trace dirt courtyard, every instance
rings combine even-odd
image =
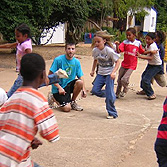
[[[60,140],[54,143],[50,143],[37,136],[43,141],[43,145],[36,150],[32,150],[31,154],[34,161],[44,167],[125,167],[157,167],[156,156],[154,150],[154,144],[157,132],[157,128],[160,122],[163,112],[162,106],[167,94],[167,88],[161,88],[155,82],[153,86],[157,98],[151,101],[147,100],[145,96],[140,96],[136,95],[136,91],[139,90],[140,80],[141,74],[145,68],[147,61],[139,60],[137,71],[134,71],[130,80],[130,89],[126,97],[116,100],[116,108],[118,112],[118,118],[113,120],[106,119],[105,100],[104,98],[99,98],[90,94],[93,78],[89,75],[92,65],[91,48],[89,44],[79,44],[76,49],[76,57],[80,60],[84,75],[86,87],[87,91],[88,91],[86,100],[78,97],[78,103],[84,107],[84,111],[80,112],[71,110],[73,111],[66,113],[62,112],[57,109],[53,109],[54,112],[59,125],[60,133]],[[15,69],[15,54],[12,54],[7,51],[0,50],[0,74],[1,82],[0,87],[6,90],[9,90],[17,76]],[[53,58],[61,54],[64,54],[64,45],[57,45],[55,46],[34,46],[33,51],[41,54],[45,59],[47,67],[47,73],[52,63]],[[39,89],[46,97],[52,86],[48,86]],[[115,82],[115,89],[116,87],[116,80]]]

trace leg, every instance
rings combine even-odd
[[[161,70],[161,66],[151,65],[148,64],[145,70],[142,75],[141,86],[141,87],[144,91],[148,97],[154,95],[154,92],[151,86],[151,79]]]
[[[125,93],[129,92],[128,91],[129,79],[133,71],[132,69],[125,69],[126,71],[124,75],[121,79],[121,82],[124,88],[123,91]]]
[[[167,86],[166,79],[164,74],[159,74],[159,73],[155,75],[154,78],[158,85],[162,87],[166,87]]]
[[[54,99],[57,103],[58,101],[59,106],[60,104],[60,109],[65,112],[69,112],[71,109],[71,104],[70,106],[71,100],[71,94],[67,92],[65,95],[61,95],[58,93],[53,94]]]
[[[105,84],[105,76],[104,76],[97,74],[96,78],[95,79],[93,87],[91,92],[93,92],[91,93],[99,97],[105,97],[105,95],[104,91],[101,90],[102,88]]]
[[[114,118],[118,117],[117,112],[115,108],[115,105],[114,105],[116,98],[114,91],[114,80],[112,79],[111,78],[109,74],[107,77],[106,75],[106,101],[105,99],[106,103],[106,108],[108,112],[109,116],[113,116]]]
[[[20,87],[22,86],[23,82],[23,77],[19,74],[13,85],[9,91],[7,93],[8,98],[10,98],[15,91]]]
[[[124,75],[125,73],[125,69],[122,67],[120,67],[119,72],[119,74],[117,82],[118,86],[117,84],[116,96],[119,97],[122,87],[122,84],[121,79]]]
[[[73,91],[72,100],[73,101],[75,101],[77,97],[83,88],[83,81],[78,79],[79,80],[76,80]]]
[[[163,146],[155,145],[155,149],[154,147],[157,157],[157,161],[159,165],[159,167],[167,167],[167,151],[166,146]]]

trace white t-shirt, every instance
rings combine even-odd
[[[1,87],[0,89],[0,107],[4,102],[5,104],[5,102],[8,98],[6,93]]]
[[[115,63],[116,60],[117,62],[118,58],[119,60],[120,54],[116,53],[113,49],[107,46],[105,46],[103,50],[99,50],[98,48],[94,48],[92,52],[92,56],[97,60],[99,66],[98,67],[98,74],[103,75],[110,75],[114,67]]]
[[[153,65],[161,65],[162,63],[162,61],[159,54],[159,51],[157,51],[157,53],[153,55],[153,59],[152,60],[148,60],[148,64]],[[146,48],[146,50],[151,51],[158,50],[158,48],[155,42],[153,42],[147,49],[147,45]]]

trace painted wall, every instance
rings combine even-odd
[[[55,26],[55,31],[51,39],[50,38],[53,32],[53,28],[50,28],[48,33],[45,29],[42,35],[44,36],[40,39],[41,44],[45,44],[47,41],[48,40],[50,41],[46,44],[61,43],[65,43],[65,24],[58,23],[60,24],[56,27]]]
[[[145,8],[145,9],[148,13],[149,14],[144,17],[143,25],[141,25],[142,29],[140,29],[144,32],[155,32],[156,28],[156,25],[157,13],[153,8],[149,9],[150,8]],[[130,27],[134,27],[136,26],[135,21],[135,16],[132,17],[134,18],[130,18],[130,10],[127,14],[127,29]]]

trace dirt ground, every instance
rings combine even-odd
[[[91,49],[89,44],[80,44],[77,48],[77,52],[76,57],[80,60],[84,74],[86,86],[88,92],[86,100],[78,97],[78,103],[84,107],[84,111],[80,112],[74,111],[67,113],[62,112],[58,109],[53,109],[59,125],[60,133],[60,140],[54,143],[50,143],[40,138],[43,142],[43,145],[36,150],[32,150],[32,159],[43,167],[103,167],[157,167],[156,158],[154,150],[154,144],[157,132],[157,128],[161,119],[163,112],[162,108],[163,102],[167,93],[166,88],[161,88],[155,82],[153,86],[157,97],[154,101],[148,101],[145,96],[140,96],[136,95],[136,91],[139,90],[140,77],[146,65],[147,61],[139,60],[139,61],[137,70],[133,73],[129,85],[130,89],[126,97],[116,100],[116,107],[119,116],[117,119],[111,120],[106,119],[105,100],[104,98],[100,98],[93,96],[89,93],[92,87],[93,78],[89,76],[92,64]],[[0,74],[1,82],[0,87],[4,88],[7,91],[12,85],[17,75],[15,71],[15,54],[5,53],[1,51],[0,54]],[[33,51],[42,54],[45,58],[48,70],[53,60],[53,58],[60,54],[64,54],[64,46],[61,45],[57,46],[53,46],[33,47]],[[51,88],[50,86],[39,89],[46,97]],[[115,83],[115,89],[116,87],[116,81]]]

